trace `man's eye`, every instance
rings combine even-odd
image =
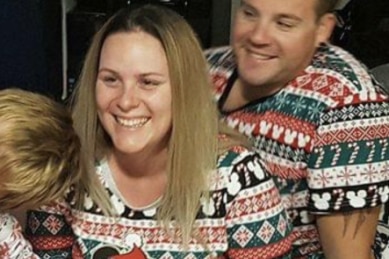
[[[288,30],[294,27],[295,25],[289,22],[279,21],[278,20],[277,24],[280,28],[284,30]]]

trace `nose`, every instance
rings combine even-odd
[[[122,110],[127,111],[125,110],[130,110],[139,106],[140,102],[140,98],[139,94],[138,89],[136,86],[136,83],[130,83],[132,84],[128,84],[124,85],[122,89],[123,89],[118,97],[118,105]]]
[[[271,40],[270,29],[269,25],[262,21],[258,21],[253,27],[249,38],[251,42],[255,45],[266,45],[270,44]]]

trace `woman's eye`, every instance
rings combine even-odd
[[[112,77],[103,77],[103,81],[107,83],[112,83],[116,82],[116,78]]]
[[[152,88],[157,86],[161,83],[158,81],[147,79],[142,79],[141,81],[141,85],[147,88]]]
[[[253,15],[252,12],[251,12],[247,10],[243,10],[243,13],[247,16],[252,16]]]
[[[254,12],[252,10],[245,8],[243,8],[242,11],[243,15],[247,17],[252,17],[254,16]]]

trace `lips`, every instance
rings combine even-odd
[[[118,117],[116,117],[116,120],[120,125],[131,128],[137,128],[141,127],[146,124],[149,120],[151,118],[147,117],[143,117],[131,119],[122,118]]]
[[[252,51],[248,50],[246,50],[246,52],[248,56],[257,60],[264,61],[272,59],[276,57],[275,55],[259,52]]]

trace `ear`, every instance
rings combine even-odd
[[[326,13],[320,18],[318,22],[318,26],[316,34],[316,40],[315,42],[317,48],[321,43],[328,42],[330,38],[334,28],[336,24],[336,18],[334,14],[330,13]]]

